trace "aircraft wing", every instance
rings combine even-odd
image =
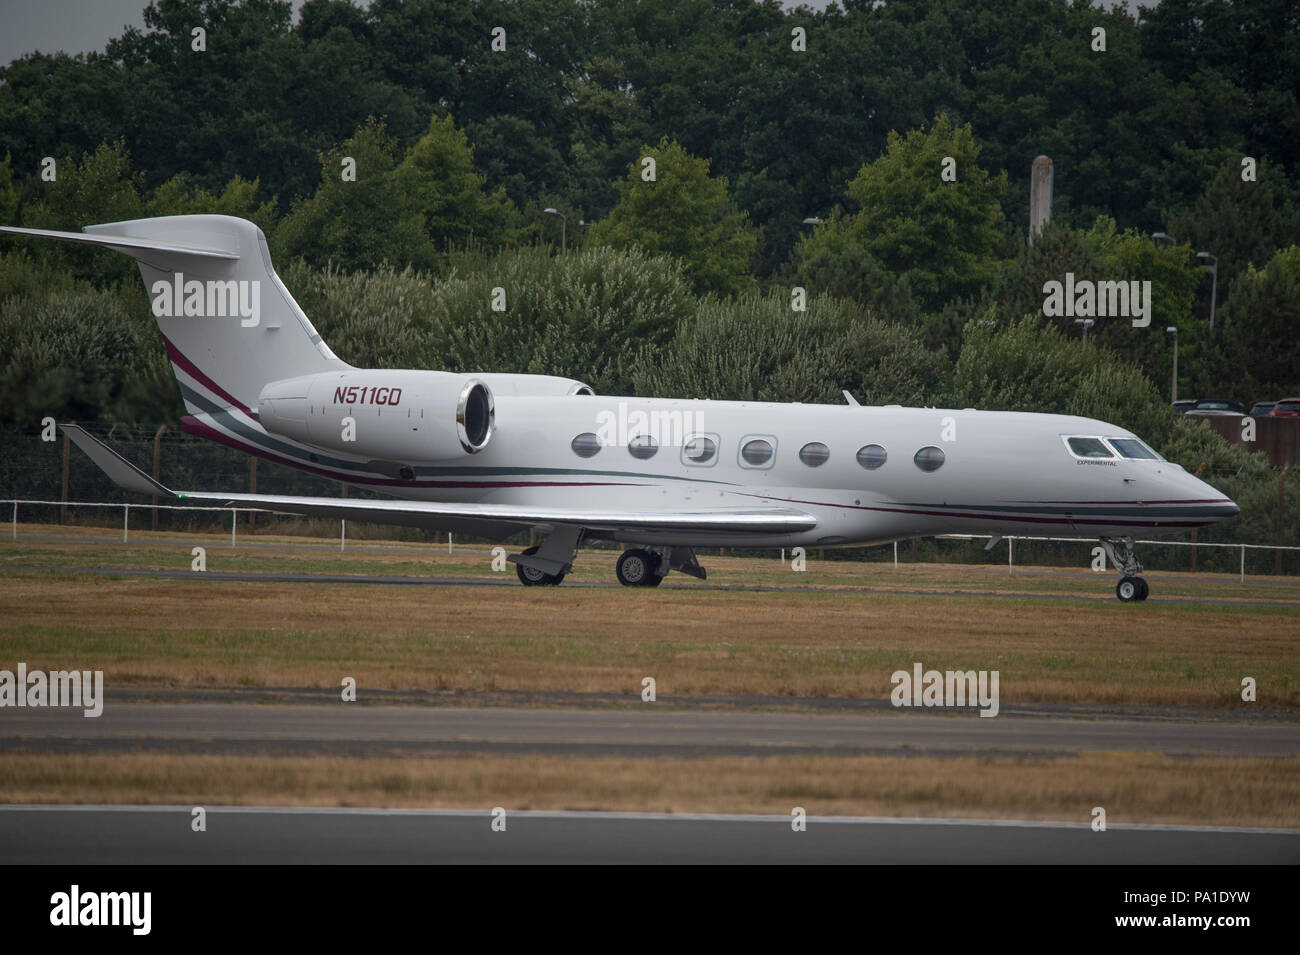
[[[479,533],[488,537],[503,537],[531,527],[566,525],[597,531],[621,530],[750,533],[757,535],[792,533],[815,528],[816,517],[798,509],[781,506],[757,506],[675,511],[644,510],[612,511],[525,505],[313,497],[263,494],[174,491],[159,483],[77,425],[61,425],[68,437],[118,485],[130,491],[174,498],[182,502],[258,508],[276,512]]]

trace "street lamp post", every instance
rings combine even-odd
[[[1203,251],[1196,253],[1196,258],[1201,261],[1201,268],[1210,272],[1212,276],[1212,286],[1209,330],[1213,332],[1215,321],[1215,305],[1217,297],[1217,257]]]
[[[1177,374],[1178,352],[1178,332],[1177,327],[1173,326],[1166,327],[1166,332],[1173,335],[1173,357],[1171,383],[1171,404],[1177,401]]]
[[[807,217],[802,220],[802,224],[815,226],[823,224],[824,220],[819,217]]]
[[[562,255],[566,250],[567,217],[554,208],[547,208],[543,210],[545,214],[549,214],[557,216],[562,220]]]
[[[1175,237],[1163,232],[1157,232],[1155,233],[1151,233],[1151,237],[1155,242],[1167,244],[1172,246],[1177,244]]]
[[[1088,330],[1095,322],[1095,320],[1090,318],[1075,318],[1074,324],[1082,326],[1082,344],[1086,345],[1086,339]]]

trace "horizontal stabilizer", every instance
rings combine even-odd
[[[115,483],[127,490],[149,495],[174,496],[174,493],[132,464],[111,448],[96,439],[77,424],[65,424],[60,427],[68,437]]]
[[[0,232],[18,235],[59,239],[78,243],[97,245],[118,250],[133,255],[137,252],[163,252],[201,257],[234,260],[239,258],[238,250],[229,248],[225,249],[167,242],[154,239],[104,233],[95,234],[11,227],[0,227]]]

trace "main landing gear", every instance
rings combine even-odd
[[[1143,568],[1134,555],[1132,538],[1124,538],[1118,541],[1103,537],[1098,540],[1112,563],[1123,574],[1116,587],[1116,595],[1121,602],[1145,601],[1149,594],[1149,586],[1141,575]]]
[[[665,547],[660,551],[645,549],[632,549],[621,554],[616,565],[616,574],[619,582],[625,586],[642,586],[657,587],[670,570],[676,570],[702,580],[706,578],[706,572],[697,559],[691,547]]]
[[[542,544],[511,555],[506,559],[516,564],[518,579],[526,586],[557,586],[571,569],[582,534],[582,528],[559,526],[548,535]],[[671,569],[704,580],[707,572],[699,563],[692,548],[681,546],[630,549],[620,555],[616,567],[617,579],[625,586],[657,587]]]

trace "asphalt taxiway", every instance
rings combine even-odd
[[[1021,864],[1293,864],[1300,861],[1300,831],[1160,826],[1110,826],[1102,833],[1085,824],[883,818],[808,817],[805,831],[794,831],[790,817],[515,811],[409,810],[206,808],[205,831],[193,831],[191,806],[132,806],[46,807],[0,806],[0,864],[273,864],[587,863],[608,864],[699,863]]]
[[[454,577],[251,571],[206,571],[200,574],[190,570],[69,565],[53,566],[9,564],[0,568],[0,574],[38,572],[150,579],[170,579],[204,583],[233,582],[432,587],[522,587],[514,574],[497,577]],[[819,586],[719,584],[684,580],[664,583],[665,588],[710,592],[787,592],[858,593],[895,596],[970,597],[1012,600],[1116,602],[1109,586],[1100,588],[1096,594],[1055,594],[968,589],[930,590],[911,588],[871,586]],[[1185,605],[1206,605],[1224,607],[1290,607],[1300,611],[1300,600],[1226,599],[1216,597],[1167,597],[1154,593],[1149,602]],[[621,588],[616,581],[570,581],[560,584],[561,588]]]
[[[151,751],[208,753],[373,755],[451,752],[658,756],[663,755],[1013,755],[1054,756],[1086,751],[1156,752],[1176,756],[1289,756],[1300,753],[1300,722],[1181,721],[1166,719],[1083,719],[1005,715],[992,718],[932,709],[882,712],[817,713],[655,708],[654,702],[622,709],[378,706],[351,703],[280,705],[193,703],[121,703],[109,700],[99,718],[85,718],[79,708],[12,708],[0,720],[0,751],[57,752]]]

